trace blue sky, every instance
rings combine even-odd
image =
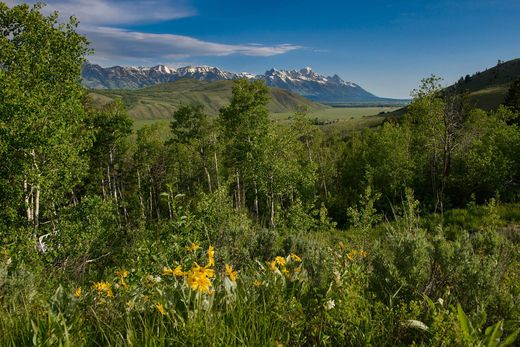
[[[460,77],[495,65],[498,59],[507,60],[520,57],[520,0],[473,0],[445,1],[441,0],[375,1],[241,0],[162,0],[140,1],[104,0],[48,0],[47,11],[57,10],[66,15],[76,14],[81,22],[81,31],[89,37],[96,54],[89,59],[104,66],[119,65],[148,65],[164,64],[174,66],[201,64],[216,66],[234,72],[262,73],[270,68],[295,69],[311,66],[316,72],[327,75],[337,74],[344,79],[357,83],[374,94],[386,97],[407,98],[413,88],[417,87],[421,78],[434,74],[444,78],[445,84],[450,84]],[[11,5],[22,1],[6,0]]]

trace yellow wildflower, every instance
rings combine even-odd
[[[230,280],[235,282],[238,275],[237,271],[233,271],[233,269],[232,265],[226,264],[225,265],[226,273]]]
[[[82,293],[82,289],[83,288],[79,287],[75,290],[74,295],[75,297],[79,299],[81,297]]]
[[[366,257],[367,253],[366,251],[362,250],[360,251],[359,252],[360,256],[365,257]]]
[[[210,245],[207,252],[208,258],[208,266],[214,266],[215,264],[214,256],[215,250],[214,252],[214,247]]]
[[[179,265],[174,269],[172,269],[168,267],[164,267],[163,270],[163,275],[168,276],[174,276],[181,277],[186,276],[187,273],[182,270],[182,266],[180,265]]]
[[[122,269],[117,271],[116,270],[115,275],[119,277],[124,278],[128,277],[128,273],[129,274],[127,270]]]
[[[187,282],[191,289],[196,290],[200,292],[209,293],[212,285],[210,278],[215,277],[215,270],[208,267],[210,266],[202,267],[195,262],[193,267],[187,275]]]
[[[164,316],[166,313],[166,312],[163,305],[160,303],[156,303],[155,306],[157,310],[158,310],[160,314]]]
[[[354,260],[357,254],[357,251],[355,250],[350,251],[347,255],[347,257],[350,261],[354,261]]]
[[[210,292],[210,287],[211,289],[212,284],[209,278],[199,273],[195,272],[190,272],[187,279],[188,283],[192,290],[197,290],[201,292],[208,293]]]
[[[302,260],[299,256],[293,253],[291,253],[290,256],[293,261],[297,262],[301,262]]]
[[[257,287],[259,287],[263,285],[263,281],[259,280],[255,280],[254,285]]]
[[[175,274],[174,270],[170,269],[172,268],[167,267],[163,267],[163,276],[174,276]]]
[[[187,273],[182,270],[182,267],[183,266],[179,265],[173,270],[173,274],[176,276],[181,277],[186,275]]]
[[[287,275],[289,272],[286,268],[287,267],[283,266],[281,271],[282,273]]]
[[[194,252],[198,250],[199,248],[200,250],[200,245],[197,243],[193,243],[191,244],[192,245],[185,247],[189,250]]]
[[[111,288],[111,284],[105,281],[100,281],[102,282],[98,282],[94,283],[93,287],[97,290],[98,294],[100,295],[104,293],[108,298],[113,297],[113,293]]]
[[[277,263],[276,260],[272,260],[274,261],[269,262],[270,269],[275,272],[278,271]]]
[[[201,275],[206,277],[211,278],[215,276],[215,270],[209,267],[209,265],[205,267],[202,267],[196,263],[194,263],[194,266],[191,271],[194,272],[196,272]]]
[[[278,265],[283,266],[286,264],[286,260],[282,257],[281,256],[277,256],[275,259],[275,261]]]

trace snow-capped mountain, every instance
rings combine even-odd
[[[215,67],[203,66],[189,66],[178,68],[174,68],[163,65],[151,67],[123,67],[117,66],[105,68],[95,64],[85,63],[82,71],[83,83],[87,88],[94,89],[131,89],[140,88],[161,83],[173,82],[182,78],[211,81],[224,80],[229,80],[237,78],[235,74],[223,71]]]
[[[327,77],[316,73],[309,66],[298,71],[294,70],[278,70],[274,69],[268,70],[265,74],[257,77],[266,80],[267,85],[284,89],[288,89],[312,100],[324,102],[333,102],[374,101],[380,98],[366,91],[358,85],[352,82],[344,81],[337,75]]]
[[[309,66],[300,70],[281,70],[271,69],[260,75],[254,75],[246,72],[238,73],[227,72],[215,67],[203,66],[189,66],[178,68],[174,68],[163,65],[151,67],[123,67],[117,66],[106,68],[93,64],[85,63],[83,69],[83,84],[87,87],[93,89],[131,89],[140,88],[160,83],[173,82],[182,78],[210,81],[225,80],[232,80],[241,78],[265,80],[268,86],[281,88],[295,92],[314,101],[327,102],[352,102],[375,101],[381,99],[366,91],[355,83],[342,80],[338,75],[330,76],[324,76],[314,72]]]

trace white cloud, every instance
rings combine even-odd
[[[182,59],[195,56],[226,56],[235,54],[247,56],[260,56],[265,57],[283,54],[303,47],[291,44],[263,45],[258,43],[236,44],[229,44],[205,41],[187,36],[162,33],[147,33],[124,29],[125,25],[144,23],[152,23],[182,18],[196,15],[196,11],[184,0],[158,0],[136,1],[112,0],[49,0],[44,12],[59,11],[62,18],[67,18],[72,15],[76,16],[81,23],[79,29],[81,33],[87,36],[95,53],[89,60],[105,65],[110,64],[153,64]],[[35,0],[26,1],[6,0],[8,4],[29,3],[34,3]]]
[[[83,29],[84,33],[88,36],[97,55],[100,55],[106,59],[116,61],[121,59],[128,60],[132,59],[146,61],[152,59],[158,61],[176,59],[182,59],[193,56],[226,56],[234,54],[249,56],[274,56],[292,51],[303,47],[290,44],[281,44],[269,46],[256,44],[227,44],[204,41],[187,36],[168,34],[158,34],[138,32],[108,27],[91,27]]]
[[[62,18],[67,18],[73,15],[77,17],[81,23],[88,26],[93,25],[117,25],[141,23],[149,23],[161,21],[172,20],[196,15],[196,11],[183,1],[149,0],[145,1],[105,0],[49,0],[44,9],[45,14],[54,11],[58,11]],[[6,0],[9,5],[24,3],[34,4],[37,1],[20,1]]]

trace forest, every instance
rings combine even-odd
[[[312,122],[304,107],[293,115],[289,123],[272,123],[268,109],[269,90],[262,81],[235,80],[230,103],[210,117],[201,105],[185,104],[172,113],[169,128],[154,123],[136,130],[120,99],[100,107],[80,84],[81,68],[90,51],[88,40],[77,32],[77,19],[63,23],[58,14],[42,15],[38,6],[0,6],[0,346],[187,346],[293,346],[316,345],[349,346],[515,346],[520,327],[520,79],[511,85],[505,103],[490,112],[472,107],[463,91],[456,88],[442,89],[439,77],[425,77],[402,117],[387,117],[381,125],[346,134],[324,130]]]

